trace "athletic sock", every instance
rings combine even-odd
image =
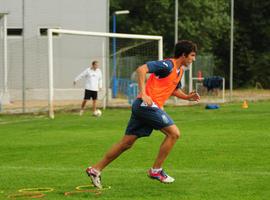
[[[101,174],[101,172],[100,171],[93,167],[91,167],[93,171],[97,174]]]
[[[151,172],[153,173],[157,173],[161,171],[163,169],[161,168],[151,168]]]

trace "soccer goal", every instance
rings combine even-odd
[[[197,56],[196,60],[192,66],[191,67],[189,73],[189,92],[194,91],[195,91],[200,94],[202,103],[224,103],[225,101],[225,78],[223,77],[214,75],[214,65],[213,56],[211,55],[205,55],[203,56]]]
[[[80,85],[75,88],[71,84],[77,74],[90,65],[93,60],[98,60],[103,76],[103,88],[100,94],[99,98],[102,102],[104,109],[109,103],[119,101],[119,105],[123,103],[120,99],[124,99],[128,105],[130,90],[130,85],[134,83],[136,78],[134,72],[137,67],[150,60],[159,60],[163,59],[163,40],[161,36],[112,33],[94,32],[73,30],[57,29],[48,29],[47,35],[48,35],[48,96],[49,116],[54,119],[55,103],[67,99],[82,99],[83,88],[84,86],[82,79]]]
[[[214,76],[210,77],[192,77],[191,90],[192,91],[196,91],[201,97],[203,103],[224,103],[225,101],[225,78],[223,77],[217,76]]]

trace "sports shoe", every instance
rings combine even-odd
[[[150,169],[148,172],[149,179],[150,178],[158,180],[163,183],[170,183],[174,182],[175,179],[166,174],[163,169],[157,172],[154,172]]]
[[[92,167],[88,167],[86,170],[87,175],[90,177],[92,182],[94,186],[100,189],[102,188],[101,181],[101,172],[97,170]]]
[[[79,115],[82,116],[84,112],[84,110],[80,110]]]

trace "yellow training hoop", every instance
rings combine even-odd
[[[35,193],[42,193],[40,192],[44,193],[48,193],[54,191],[54,189],[52,188],[23,188],[25,189],[21,189],[17,191],[21,193],[26,193],[30,192]]]
[[[92,189],[100,190],[104,190],[111,189],[111,186],[104,187],[100,189],[95,187],[93,186],[95,185],[90,184],[92,185],[84,185],[78,186],[77,185],[76,190],[82,191]]]
[[[76,194],[85,193],[93,193],[97,195],[101,194],[101,191],[99,191],[95,189],[93,190],[79,190],[67,192],[64,193],[65,196],[68,196]]]
[[[82,186],[78,186],[77,185],[76,190],[82,191],[96,188],[93,186],[95,185],[80,185]]]
[[[42,193],[32,192],[28,192],[24,193],[19,193],[11,194],[7,197],[13,199],[25,197],[26,198],[41,198],[45,196],[46,195]]]

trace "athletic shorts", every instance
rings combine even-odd
[[[94,100],[98,99],[97,98],[97,91],[94,91],[85,89],[84,100],[88,100],[92,98]]]
[[[159,130],[163,128],[174,124],[173,120],[170,117],[167,113],[156,106],[156,107],[145,106],[141,98],[135,100],[132,106],[132,111],[130,119],[125,132],[126,135],[135,135],[138,137],[145,137],[150,136],[153,130],[154,129]]]

